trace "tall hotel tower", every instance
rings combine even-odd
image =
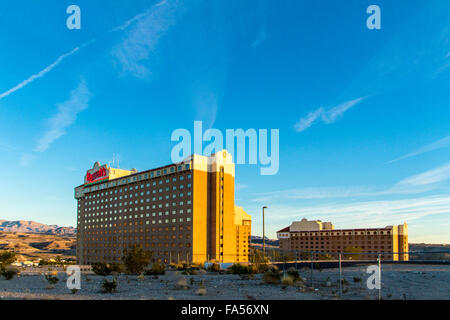
[[[121,262],[124,249],[134,244],[140,244],[144,249],[153,252],[153,260],[164,263],[177,262],[192,262],[201,263],[206,261],[229,262],[247,262],[251,229],[251,218],[241,207],[235,206],[235,167],[230,154],[224,150],[208,157],[194,154],[179,163],[141,172],[118,169],[96,163],[86,174],[84,184],[75,188],[75,198],[78,202],[77,209],[77,263],[82,264],[90,264],[96,262]]]

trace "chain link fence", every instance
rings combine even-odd
[[[431,252],[423,251],[395,252],[391,253],[381,252],[348,252],[342,253],[319,251],[300,252],[296,251],[268,251],[265,256],[266,260],[278,267],[284,274],[294,270],[298,271],[303,282],[310,290],[319,291],[324,295],[331,298],[368,299],[450,299],[450,251],[435,251]]]

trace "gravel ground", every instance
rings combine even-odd
[[[243,280],[237,275],[220,274],[205,272],[195,275],[182,275],[176,271],[167,271],[165,275],[157,277],[146,276],[141,280],[136,276],[117,275],[118,284],[116,292],[111,294],[102,292],[101,284],[104,277],[91,274],[82,274],[81,289],[73,295],[66,285],[67,275],[61,271],[58,275],[59,282],[52,287],[48,283],[44,276],[39,274],[23,274],[11,280],[0,279],[0,299],[129,299],[175,299],[179,300],[208,299],[230,300],[239,299],[278,299],[287,300],[291,299],[308,300],[340,299],[338,295],[339,269],[314,270],[312,283],[310,269],[301,269],[300,274],[304,281],[295,285],[283,289],[280,285],[263,284],[262,275],[256,275],[252,280]],[[414,300],[419,299],[450,299],[450,265],[384,265],[382,269],[382,298],[387,300],[398,299]],[[369,276],[366,272],[366,266],[343,268],[343,275],[344,282],[342,299],[378,299],[378,290],[367,290],[366,281]],[[188,288],[180,288],[179,284],[184,283]]]

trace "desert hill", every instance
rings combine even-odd
[[[73,236],[65,236],[36,233],[3,232],[2,232],[0,230],[0,251],[3,250],[13,251],[18,254],[17,259],[20,262],[27,260],[35,261],[41,259],[47,260],[53,258],[59,257],[63,259],[75,259],[76,251],[76,238]]]
[[[62,227],[55,225],[48,225],[32,221],[28,221],[22,220],[14,221],[0,220],[0,232],[10,232],[33,233],[53,234],[58,235],[76,235],[76,229],[73,227]]]

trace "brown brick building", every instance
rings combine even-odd
[[[401,260],[405,261],[409,260],[408,254],[402,252],[408,252],[408,239],[407,224],[396,226],[388,226],[384,228],[335,229],[330,222],[310,221],[304,219],[300,221],[293,222],[290,226],[278,231],[277,234],[282,252],[291,254],[299,258],[303,258],[312,256],[315,259],[322,259],[326,257],[336,259],[339,253],[349,252],[351,248],[357,248],[362,252],[366,252],[369,254],[352,255],[361,260],[374,260],[378,258],[378,253],[382,253],[381,260]],[[343,255],[342,258],[347,260],[351,255]]]
[[[251,230],[251,217],[234,204],[235,191],[234,187],[235,167],[230,154],[224,150],[208,157],[193,154],[182,162],[142,172],[117,169],[97,163],[86,174],[84,184],[75,188],[75,197],[78,201],[77,216],[77,260],[79,264],[89,264],[95,262],[120,262],[124,248],[134,244],[141,244],[145,250],[153,251],[153,260],[166,263],[186,261],[193,262],[215,261],[224,262],[248,262],[248,249]]]

